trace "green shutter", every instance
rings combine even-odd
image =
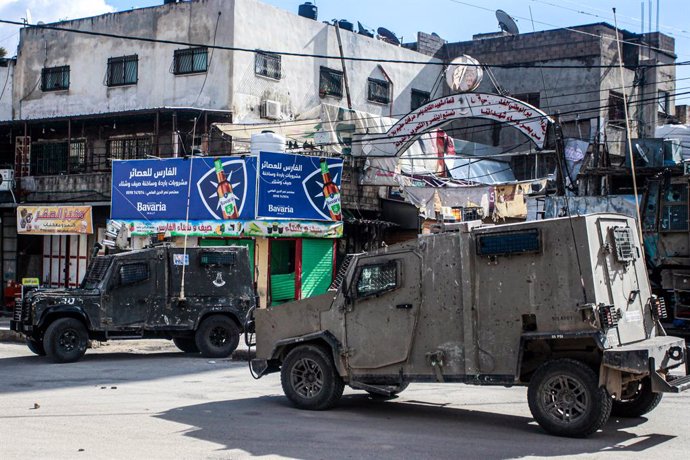
[[[306,298],[326,293],[332,281],[333,263],[333,241],[328,239],[302,239],[302,279],[301,288],[302,298]]]

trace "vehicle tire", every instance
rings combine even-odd
[[[222,358],[230,356],[237,347],[239,343],[240,330],[233,320],[225,316],[219,315],[216,315],[205,318],[195,333],[195,343],[202,356],[212,358]]]
[[[310,345],[302,345],[290,351],[281,366],[281,384],[287,398],[298,408],[309,410],[323,410],[332,408],[342,396],[344,388],[344,382],[337,372],[331,356],[321,347]]]
[[[651,379],[646,377],[639,381],[631,382],[625,386],[620,400],[613,400],[611,414],[617,417],[630,418],[639,417],[653,410],[661,401],[663,393],[655,393],[651,391]]]
[[[408,387],[410,383],[406,382],[399,385],[382,385],[381,388],[390,393],[387,395],[367,390],[366,390],[372,398],[379,399],[392,399],[396,397]]]
[[[177,348],[181,351],[185,353],[199,353],[200,351],[196,344],[194,337],[177,337],[173,338],[173,342]]]
[[[26,344],[30,351],[35,354],[39,356],[45,356],[46,352],[42,342],[29,337],[26,337]]]
[[[550,434],[569,437],[585,437],[595,432],[605,424],[611,414],[612,400],[605,388],[599,387],[596,373],[582,362],[570,359],[560,359],[552,361],[548,361],[538,368],[531,380],[528,389],[528,402],[531,413],[540,426]]]
[[[77,361],[83,356],[86,350],[88,341],[88,333],[83,323],[77,319],[71,318],[62,318],[54,321],[47,329],[44,335],[44,348],[49,359],[57,363],[65,363]]]

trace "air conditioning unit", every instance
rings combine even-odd
[[[280,119],[281,115],[281,105],[279,102],[270,100],[265,100],[261,102],[260,113],[261,118],[276,120]]]
[[[9,191],[13,188],[14,184],[14,173],[15,173],[13,169],[0,169],[0,191]]]

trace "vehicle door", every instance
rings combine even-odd
[[[421,260],[419,255],[411,251],[375,256],[364,256],[359,259],[347,289],[349,300],[345,315],[346,331],[346,343],[349,365],[356,374],[358,369],[364,372],[393,365],[401,365],[408,359],[421,306]]]
[[[627,220],[622,218],[606,217],[597,219],[600,249],[599,263],[604,275],[604,279],[598,282],[606,283],[607,303],[620,309],[620,316],[617,327],[609,329],[609,340],[613,343],[625,344],[642,340],[647,338],[644,309],[650,295],[645,265],[640,248],[640,244],[636,235],[637,229],[627,225]]]
[[[155,260],[137,259],[124,259],[116,262],[112,278],[109,283],[110,287],[104,296],[104,303],[108,312],[110,329],[123,329],[142,328],[147,321],[151,312],[161,301],[159,293],[164,289],[162,283],[159,282],[159,274]]]

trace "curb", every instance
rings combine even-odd
[[[20,334],[14,331],[9,330],[5,329],[0,329],[0,342],[15,343],[24,343],[25,341],[24,337]]]
[[[242,361],[247,362],[256,357],[254,350],[249,350],[241,349],[233,352],[230,358],[233,361]]]

